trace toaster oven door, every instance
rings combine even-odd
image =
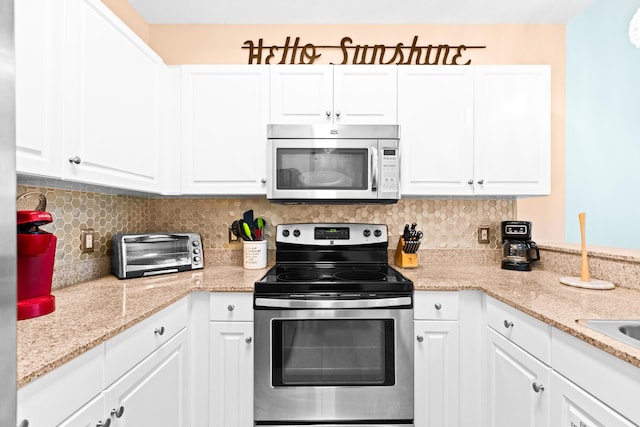
[[[174,270],[178,271],[191,266],[190,240],[188,236],[171,234],[159,234],[157,235],[148,235],[128,237],[124,240],[126,267],[126,272],[127,276],[134,275],[147,271]]]

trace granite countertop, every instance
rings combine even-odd
[[[252,292],[254,283],[264,275],[268,269],[246,270],[238,266],[209,266],[202,270],[141,279],[121,280],[112,275],[53,291],[56,298],[56,311],[47,316],[18,322],[17,335],[17,377],[19,388],[47,373],[195,291],[220,292]],[[494,265],[460,265],[424,264],[416,269],[401,269],[402,273],[413,280],[416,290],[437,290],[441,291],[480,290],[495,298],[640,368],[640,349],[610,338],[583,325],[584,319],[640,319],[640,291],[621,288],[605,291],[597,291],[573,288],[559,284],[560,274],[539,270],[528,272],[505,271]]]

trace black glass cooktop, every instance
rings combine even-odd
[[[323,265],[319,264],[299,264],[283,264],[272,267],[262,279],[255,283],[255,292],[294,292],[317,291],[384,291],[395,292],[412,291],[413,283],[392,267],[387,264],[358,264],[354,265],[334,264]]]

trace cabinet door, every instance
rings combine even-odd
[[[112,422],[117,421],[115,425],[122,427],[158,426],[165,427],[189,427],[189,406],[187,398],[188,383],[187,354],[187,334],[185,329],[178,334],[132,369],[105,391],[106,411],[112,414]]]
[[[334,118],[333,103],[333,65],[275,65],[270,67],[270,85],[271,89],[270,104],[270,123],[277,124],[321,124],[332,123]]]
[[[549,195],[550,188],[550,66],[538,65],[536,66],[475,66],[475,139],[474,162],[475,194],[484,195]]]
[[[631,427],[637,425],[632,423],[610,408],[574,384],[555,372],[551,373],[551,425],[559,427]]]
[[[248,427],[253,426],[253,344],[252,340],[253,322],[211,322],[210,331],[210,344],[211,348],[210,367],[210,409],[209,418],[211,427]]]
[[[266,195],[266,134],[268,113],[269,91],[268,78],[270,69],[266,66],[184,66],[182,73],[182,194],[236,194],[240,195],[255,194]]]
[[[143,191],[158,191],[161,104],[160,106],[162,60],[99,0],[73,0],[65,2],[66,11],[64,53],[64,113],[65,159],[76,158],[76,163],[65,160],[64,179]]]
[[[473,67],[429,66],[401,66],[398,71],[398,117],[402,133],[401,144],[402,166],[402,195],[473,195],[473,183]]]
[[[459,323],[455,321],[416,321],[414,325],[416,340],[414,346],[415,386],[414,407],[414,422],[417,427],[453,427],[459,425],[459,384],[460,380],[459,367]]]
[[[63,161],[61,115],[62,95],[58,90],[57,79],[59,75],[56,71],[61,57],[59,53],[61,36],[59,31],[61,27],[58,23],[62,21],[62,8],[56,7],[55,0],[22,0],[15,2],[15,56],[16,78],[16,168],[17,172],[58,178],[62,178],[63,170]]]
[[[333,105],[334,123],[339,124],[397,124],[397,71],[398,67],[381,65],[357,65],[349,66],[345,65],[333,67],[333,92],[334,96]]]
[[[487,421],[485,425],[496,427],[511,427],[515,426],[524,427],[549,427],[549,413],[550,369],[532,356],[491,329],[487,326],[486,331],[488,349],[486,386],[487,390]]]
[[[58,427],[94,427],[104,425],[109,416],[105,408],[104,396],[102,394],[97,397],[88,403],[70,417],[61,423],[56,426]]]

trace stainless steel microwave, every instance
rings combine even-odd
[[[273,125],[267,127],[267,198],[275,202],[290,203],[396,203],[400,196],[400,134],[398,125]]]
[[[197,233],[164,233],[130,234],[117,233],[112,238],[112,257],[111,270],[114,275],[121,279],[158,275],[204,268],[204,262],[201,236]]]

